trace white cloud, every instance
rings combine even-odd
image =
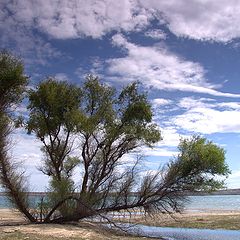
[[[154,107],[157,107],[167,105],[173,102],[171,101],[173,100],[161,98],[155,98],[157,99],[153,99],[152,102]]]
[[[55,79],[57,79],[59,81],[68,81],[69,80],[67,74],[63,73],[58,73],[55,75]]]
[[[166,33],[159,29],[154,29],[156,30],[150,30],[145,33],[145,36],[150,37],[154,39],[161,39],[165,40],[167,37]]]
[[[12,3],[5,4],[5,9],[1,11],[6,15],[6,7],[10,12],[14,13],[14,20],[29,28],[36,28],[49,35],[55,38],[64,39],[73,38],[77,38],[85,36],[89,36],[95,38],[99,38],[113,30],[122,31],[120,30],[129,31],[141,29],[149,23],[149,18],[153,16],[145,9],[140,7],[137,1],[127,0],[118,1],[112,0],[108,0],[96,1],[92,0],[86,1],[82,0],[78,1],[73,0],[65,1],[55,1],[47,0],[43,1],[39,0],[34,1],[30,0],[23,1],[16,1]]]
[[[110,0],[104,0],[98,1],[90,0],[86,1],[82,0],[56,1],[47,0],[43,1],[39,0],[27,0],[23,1],[2,1],[0,13],[0,18],[1,22],[5,22],[8,17],[14,22],[18,22],[18,26],[24,26],[25,30],[37,29],[45,33],[54,38],[64,39],[88,36],[95,38],[100,38],[112,30],[121,31],[138,31],[143,29],[151,23],[151,20],[155,18],[159,20],[160,24],[165,24],[171,32],[180,37],[187,37],[198,40],[209,40],[227,42],[235,38],[240,37],[240,30],[239,26],[240,16],[240,3],[236,0],[223,0],[215,1],[207,0],[203,1],[197,0],[187,1],[171,0],[167,1],[149,0],[124,0],[120,1]],[[147,33],[148,36],[164,39],[166,36],[157,30]]]
[[[218,106],[221,107],[228,109],[231,109],[240,110],[240,103],[238,102],[224,102],[222,103],[218,103]]]
[[[158,143],[157,146],[160,147],[177,147],[179,143],[180,138],[185,138],[190,136],[185,134],[180,134],[175,127],[171,126],[168,127],[164,127],[161,129],[161,133],[163,138],[163,140]]]
[[[20,162],[23,161],[25,165],[30,166],[39,166],[41,161],[42,155],[40,149],[42,145],[42,143],[36,139],[33,135],[27,135],[24,130],[20,129],[16,129],[12,135],[12,143],[13,141],[12,154],[13,158]]]
[[[181,37],[183,36],[198,40],[209,40],[227,42],[235,38],[240,38],[240,29],[239,25],[240,19],[240,5],[238,0],[220,0],[216,1],[206,0],[203,1],[199,0],[186,1],[176,0],[163,1],[153,0],[140,0],[142,6],[148,9],[154,9],[158,18],[161,22],[164,21],[169,30],[176,35]]]
[[[179,107],[183,108],[186,110],[183,114],[173,117],[170,122],[179,128],[187,131],[196,132],[204,134],[219,133],[240,133],[240,110],[238,102],[224,102],[222,103],[212,102],[208,99],[204,99],[184,98],[179,103]]]
[[[215,89],[221,86],[212,84],[205,78],[205,70],[202,65],[196,62],[188,61],[171,52],[165,48],[140,46],[129,42],[120,34],[117,34],[112,37],[113,44],[122,48],[126,53],[125,57],[109,59],[107,62],[108,64],[108,70],[110,74],[120,76],[121,81],[125,79],[126,81],[140,80],[145,86],[163,90],[171,91],[174,90],[209,94],[214,96],[235,97],[240,98],[240,94],[223,93]]]
[[[240,178],[240,170],[234,170],[229,176],[226,180],[225,182],[228,188],[232,189],[239,188]]]
[[[147,157],[151,156],[166,157],[171,157],[177,154],[177,152],[169,149],[166,146],[165,148],[161,147],[145,148],[146,147],[142,148],[141,147],[141,152],[142,152],[144,156],[149,156]]]
[[[201,108],[206,107],[210,107],[215,106],[212,104],[216,104],[215,100],[214,99],[206,98],[201,98],[197,99],[192,97],[187,97],[183,98],[179,101],[178,106],[181,108],[188,109],[197,108],[195,107]]]
[[[34,34],[31,27],[35,25],[35,17],[32,12],[33,10],[24,5],[27,1],[18,1],[14,3],[10,2],[6,3],[6,1],[0,1],[0,22],[1,20],[0,29],[1,34],[0,37],[1,48],[6,48],[14,51],[19,55],[24,58],[26,64],[32,64],[36,64],[34,63],[45,65],[48,63],[47,60],[49,58],[53,58],[61,56],[60,51],[56,50],[50,43],[45,41],[41,36]],[[34,10],[38,9],[35,5]],[[32,18],[28,17],[30,14]],[[20,4],[20,6],[17,5]]]
[[[240,37],[240,30],[239,26],[240,16],[240,3],[236,0],[223,0],[215,1],[207,0],[203,1],[197,0],[188,1],[174,0],[165,1],[151,0],[123,0],[119,1],[111,0],[104,0],[98,1],[90,0],[86,1],[82,0],[77,1],[73,0],[64,1],[38,0],[27,0],[23,1],[2,1],[0,13],[0,18],[1,22],[5,22],[9,20],[16,23],[14,29],[9,28],[8,33],[18,31],[20,25],[27,31],[33,29],[37,29],[45,33],[54,38],[65,39],[89,36],[93,38],[99,38],[112,31],[125,31],[125,32],[142,30],[151,23],[154,18],[159,20],[160,24],[165,24],[171,32],[180,37],[186,37],[198,40],[210,40],[223,42],[227,42]],[[148,32],[147,35],[156,38],[164,39],[166,35],[159,30],[152,30],[152,32]]]

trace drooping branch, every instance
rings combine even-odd
[[[31,214],[29,210],[27,191],[26,182],[26,178],[24,177],[24,173],[19,171],[17,164],[13,162],[9,155],[9,149],[11,146],[9,142],[10,134],[12,130],[12,120],[13,116],[10,109],[13,104],[17,104],[22,99],[22,95],[25,89],[28,79],[24,74],[24,68],[22,63],[20,59],[6,52],[1,52],[0,55],[0,140],[0,183],[7,195],[11,203],[31,222],[35,222],[36,220]]]

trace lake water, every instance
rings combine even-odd
[[[190,196],[189,199],[190,200],[186,205],[185,210],[195,211],[200,212],[215,210],[224,210],[222,211],[228,210],[232,211],[236,210],[240,210],[240,195],[212,195],[208,196]],[[0,196],[0,208],[10,208],[12,207],[8,200],[4,196]],[[32,205],[33,206],[37,204],[37,202],[40,202],[40,196],[30,196],[31,201]]]
[[[142,225],[138,225],[138,231],[140,235],[145,236],[157,238],[162,238],[166,240],[239,240],[240,238],[240,231],[232,230],[220,230],[198,229],[177,228],[159,227],[155,227]]]
[[[13,208],[13,207],[9,201],[5,196],[0,195],[0,209],[3,208],[1,209],[6,208]],[[38,202],[39,204],[41,200],[41,196],[35,196],[31,195],[29,196],[31,207],[33,207],[37,206]]]
[[[186,204],[186,210],[197,211],[202,211],[219,210],[224,210],[222,211],[231,210],[229,211],[239,210],[240,212],[240,195],[210,195],[206,196],[190,196],[189,198],[190,202]]]

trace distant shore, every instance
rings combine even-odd
[[[202,192],[204,191],[197,192],[189,192],[189,194],[187,195],[192,196],[198,196],[213,195],[240,195],[240,189],[223,189],[225,190],[221,190],[210,192]]]
[[[189,196],[197,196],[214,195],[240,195],[240,189],[222,189],[224,190],[220,190],[212,192],[206,192],[202,191],[196,192],[191,192],[185,193]],[[34,196],[46,196],[47,192],[28,192],[29,195]],[[7,194],[4,192],[0,192],[0,196],[4,196]],[[133,195],[137,193],[132,193]]]

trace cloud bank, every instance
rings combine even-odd
[[[5,21],[6,18],[11,18],[11,21],[18,23],[18,26],[23,26],[28,29],[37,29],[53,38],[64,39],[85,37],[100,38],[113,30],[126,32],[143,30],[150,24],[153,19],[157,20],[160,25],[164,25],[174,34],[179,37],[187,37],[193,39],[205,41],[209,41],[227,42],[240,37],[240,29],[239,25],[240,17],[240,3],[236,0],[223,0],[215,1],[207,0],[203,1],[197,0],[187,1],[171,0],[167,1],[149,0],[123,0],[119,1],[111,0],[103,0],[99,1],[89,0],[88,1],[80,0],[59,1],[53,0],[33,0],[11,1],[5,0],[1,2],[0,19]],[[151,36],[160,37],[166,37],[156,32]]]

